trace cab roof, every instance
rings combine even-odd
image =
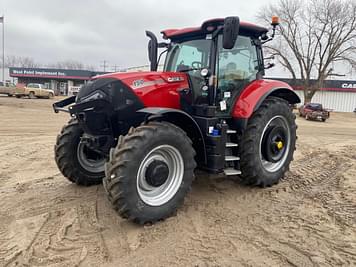
[[[174,40],[185,39],[191,37],[212,33],[218,26],[222,26],[224,23],[224,18],[217,18],[204,21],[201,26],[197,27],[193,27],[178,29],[168,29],[161,31],[164,39],[170,39]],[[240,32],[243,34],[247,34],[251,35],[260,36],[268,31],[268,29],[251,23],[245,22],[240,22]]]

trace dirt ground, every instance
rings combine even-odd
[[[105,196],[101,185],[86,188],[73,185],[62,176],[56,166],[53,157],[53,147],[57,133],[69,118],[67,114],[54,114],[51,109],[52,100],[10,98],[5,96],[0,98],[0,266],[204,266],[356,266],[356,115],[334,113],[326,123],[308,121],[298,118],[298,146],[291,169],[281,183],[271,188],[262,189],[243,186],[235,181],[217,177],[198,176],[192,190],[175,216],[152,226],[139,226],[120,218],[111,207]]]

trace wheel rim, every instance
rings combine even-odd
[[[137,191],[142,201],[151,206],[160,206],[166,203],[174,197],[182,183],[184,172],[184,161],[179,151],[171,145],[162,145],[155,148],[149,152],[140,164],[137,175]],[[152,170],[152,165],[155,165],[156,170]],[[164,177],[165,173],[167,177]],[[166,170],[167,167],[168,173]]]
[[[80,164],[84,169],[90,172],[94,173],[98,173],[103,172],[105,167],[104,165],[106,160],[105,157],[90,149],[85,143],[81,142],[80,142],[77,149],[77,157]]]
[[[261,162],[264,169],[269,172],[275,172],[281,169],[287,159],[289,153],[290,147],[290,135],[291,137],[290,127],[285,117],[279,115],[272,118],[266,125],[262,133],[259,145],[260,157]]]

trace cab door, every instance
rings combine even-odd
[[[224,49],[222,46],[222,36],[219,36],[218,42],[217,61],[216,72],[217,70],[217,94],[216,96],[218,109],[218,115],[223,116],[229,116],[235,101],[242,89],[252,81],[256,79],[259,71],[259,63],[257,55],[257,47],[255,46],[252,38],[247,36],[238,36],[235,45],[232,49]]]

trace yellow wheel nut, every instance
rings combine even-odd
[[[280,151],[283,147],[284,146],[282,141],[278,141],[280,142],[277,142],[277,147]]]

